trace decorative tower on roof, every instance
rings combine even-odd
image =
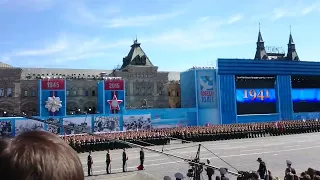
[[[143,66],[152,67],[153,65],[142,49],[140,45],[142,44],[138,42],[137,38],[136,38],[133,43],[133,45],[131,45],[131,49],[126,57],[123,58],[123,63],[121,67],[121,69],[123,69],[128,66],[130,65],[135,66]]]
[[[263,60],[261,59],[266,60],[268,59],[268,56],[265,50],[264,42],[261,34],[260,27],[260,23],[259,25],[259,30],[257,43],[256,43],[257,45],[255,57],[254,59]]]
[[[290,32],[288,46],[288,50],[286,58],[286,60],[295,61],[300,61],[298,55],[296,51],[295,44],[292,37],[291,30],[291,26],[290,28]]]

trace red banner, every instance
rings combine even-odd
[[[42,86],[42,90],[64,90],[65,88],[65,80],[63,79],[44,79],[45,80],[42,80],[41,84]]]
[[[115,91],[120,90],[124,90],[124,80],[106,80],[104,85],[104,89],[107,90]]]

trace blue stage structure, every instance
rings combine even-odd
[[[314,62],[270,60],[228,59],[217,59],[217,68],[193,68],[180,74],[181,98],[182,108],[144,109],[125,109],[125,84],[123,79],[119,78],[104,79],[98,82],[98,114],[90,115],[78,115],[66,116],[66,81],[62,79],[43,79],[38,82],[38,105],[41,119],[67,126],[81,128],[81,131],[72,131],[48,125],[44,122],[39,122],[23,118],[11,117],[0,118],[0,122],[10,129],[9,134],[13,136],[30,129],[43,129],[58,134],[76,134],[84,131],[97,133],[102,132],[126,131],[156,128],[166,128],[182,126],[201,126],[211,124],[223,124],[257,122],[303,119],[313,119],[320,118],[320,112],[298,112],[294,110],[294,103],[305,102],[320,103],[320,87],[308,88],[292,88],[292,77],[303,76],[320,76],[320,63]],[[266,109],[265,113],[245,113],[253,108],[257,110]],[[259,78],[268,83],[264,87]],[[249,83],[245,82],[248,77],[252,78]]]
[[[295,113],[293,111],[293,101],[320,101],[318,93],[320,89],[291,89],[291,76],[320,76],[320,63],[316,62],[291,61],[273,60],[260,60],[238,59],[218,59],[217,63],[219,87],[218,89],[220,96],[219,102],[220,108],[221,124],[242,123],[267,121],[286,120],[299,119],[320,118],[319,112]],[[256,92],[268,92],[268,97],[263,99],[266,101],[273,101],[276,105],[276,112],[270,114],[248,115],[237,115],[237,101],[243,100],[244,94],[248,91],[254,92],[250,94],[256,96]],[[268,88],[260,89],[252,87],[246,90],[240,89],[245,92],[243,95],[236,87],[235,80],[236,76],[251,76],[275,76],[275,84],[274,88]]]

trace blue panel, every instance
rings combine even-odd
[[[181,98],[181,107],[186,108],[195,108],[196,106],[196,95],[195,97],[196,92],[195,85],[196,85],[195,80],[195,70],[191,70],[184,72],[180,73],[180,80]]]
[[[236,89],[236,98],[237,102],[244,102],[248,103],[253,102],[258,102],[265,103],[276,102],[276,96],[275,89],[266,89],[268,88],[262,89],[252,89],[246,88],[248,89]]]
[[[105,95],[104,90],[104,81],[99,81],[98,84],[98,98],[97,96],[98,100],[97,98],[98,104],[98,114],[104,114],[105,112],[104,105],[105,103],[104,98],[105,100],[104,95]]]
[[[218,59],[217,63],[218,69],[218,74],[228,74],[247,75],[251,74],[256,75],[320,75],[320,63],[316,62],[292,61],[267,60],[259,60],[237,59]]]
[[[276,86],[278,102],[277,107],[278,107],[278,111],[280,114],[281,121],[282,120],[287,120],[292,119],[292,115],[293,109],[291,93],[291,77],[289,76],[279,75],[278,77],[277,75]]]
[[[237,119],[238,123],[247,123],[262,122],[266,122],[279,121],[279,114],[268,114],[264,115],[245,115],[237,116]]]
[[[320,112],[310,112],[308,113],[294,113],[293,115],[293,119],[296,120],[310,120],[319,119],[320,121]]]
[[[216,109],[218,108],[217,101],[218,97],[217,97],[216,70],[214,69],[198,69],[196,75],[197,75],[196,82],[198,106],[199,109]]]
[[[235,86],[235,76],[233,75],[220,75],[219,78],[219,84],[220,104],[220,109],[221,123],[224,124],[228,124],[235,123],[237,122],[236,117],[237,119],[236,109],[236,105]]]
[[[215,125],[220,124],[219,114],[219,110],[217,109],[199,109],[198,112],[198,120],[199,126],[208,125],[206,124]]]
[[[302,101],[311,102],[319,102],[320,100],[320,88],[316,88],[318,89],[292,89],[292,98],[293,102],[298,102]]]

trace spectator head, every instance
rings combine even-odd
[[[1,179],[27,180],[31,180],[35,179],[40,180],[60,180],[64,179],[73,180],[84,180],[84,174],[81,162],[75,151],[61,139],[57,136],[48,132],[42,131],[28,131],[30,132],[25,132],[16,137],[11,140],[5,139],[0,139],[0,169]]]
[[[310,175],[306,174],[303,178],[302,180],[311,180],[311,179]]]
[[[177,173],[173,176],[175,176],[176,180],[182,180],[184,178],[182,174],[181,173]]]
[[[216,176],[216,180],[221,180],[220,176]]]
[[[320,180],[320,176],[319,175],[315,175],[313,179],[314,180]]]
[[[166,176],[165,175],[164,180],[170,180],[172,179],[168,176]]]

